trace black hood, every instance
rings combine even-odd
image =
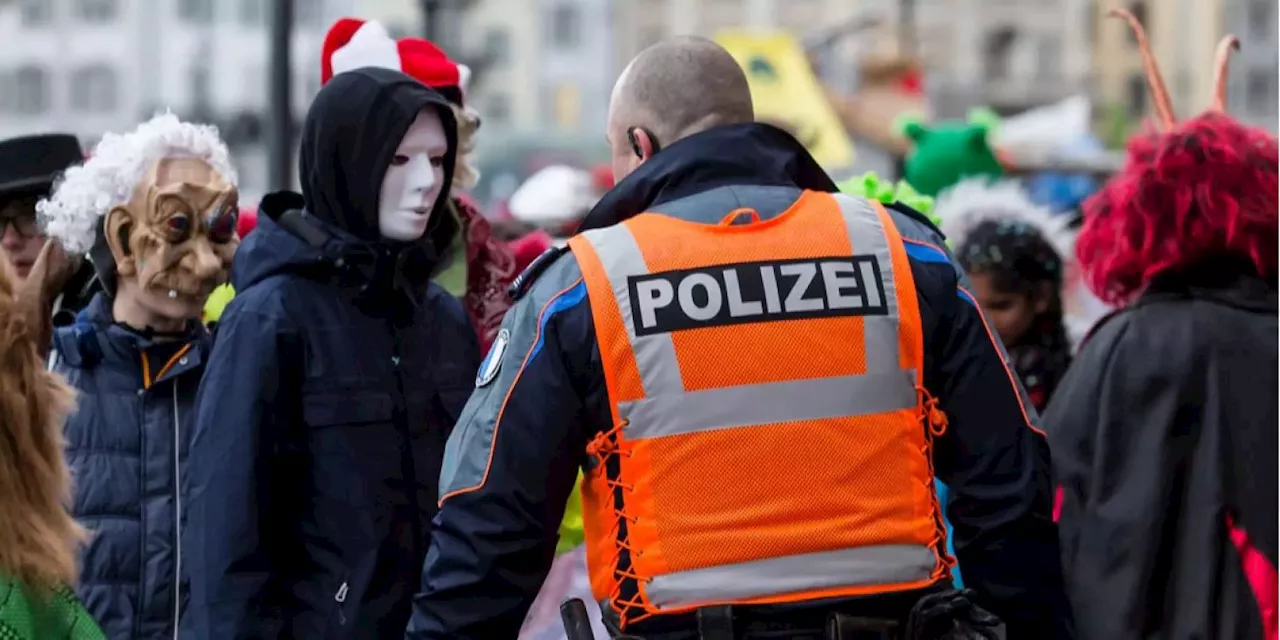
[[[425,238],[439,256],[441,241],[447,247],[456,226],[442,208],[448,199],[457,155],[456,124],[452,111],[445,97],[408,76],[393,70],[377,68],[362,68],[335,75],[317,94],[308,111],[303,128],[300,155],[300,182],[307,211],[318,219],[365,241],[378,241],[378,206],[382,181],[396,149],[419,112],[429,105],[437,110],[444,126],[449,150],[445,162],[444,186],[437,199]]]
[[[677,141],[650,158],[603,196],[584,220],[579,231],[611,226],[660,204],[718,187],[734,185],[789,186],[815,191],[836,192],[838,187],[808,152],[791,134],[771,125],[756,123],[748,123],[716,127]]]

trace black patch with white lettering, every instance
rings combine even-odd
[[[847,316],[888,315],[889,311],[880,265],[873,255],[852,256],[730,264],[628,277],[627,281],[635,334],[639,336],[705,327],[786,320]]]

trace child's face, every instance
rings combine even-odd
[[[988,273],[976,272],[969,274],[976,299],[989,322],[1007,348],[1015,346],[1024,338],[1034,322],[1037,315],[1048,308],[1048,299],[1047,295],[1038,295],[1000,290]]]

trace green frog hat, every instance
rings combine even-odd
[[[997,179],[1005,176],[1005,169],[989,139],[998,124],[998,116],[986,109],[978,109],[971,112],[967,122],[949,121],[927,125],[912,117],[906,117],[899,122],[898,128],[913,145],[904,162],[904,179],[919,193],[933,197],[965,178],[982,177]]]

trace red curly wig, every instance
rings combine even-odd
[[[1266,131],[1246,126],[1224,114],[1226,65],[1231,50],[1239,46],[1234,36],[1227,37],[1219,47],[1216,94],[1211,110],[1181,124],[1176,123],[1167,92],[1138,20],[1121,9],[1111,12],[1129,21],[1139,41],[1156,107],[1157,127],[1134,137],[1129,143],[1125,168],[1083,204],[1084,224],[1076,244],[1077,261],[1088,285],[1099,298],[1113,305],[1125,305],[1142,292],[1155,276],[1215,258],[1230,257],[1251,263],[1259,275],[1273,282],[1277,276],[1277,249],[1280,225],[1277,140]]]

